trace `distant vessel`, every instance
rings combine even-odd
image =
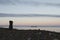
[[[33,27],[38,27],[36,26],[30,26]]]

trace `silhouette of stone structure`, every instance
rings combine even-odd
[[[13,28],[13,21],[10,20],[9,23],[9,29],[12,30]]]

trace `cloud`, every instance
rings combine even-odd
[[[60,15],[54,15],[42,14],[8,14],[0,13],[0,17],[60,17]]]
[[[60,6],[59,0],[55,0],[53,3],[53,0],[49,2],[50,1],[44,0],[34,0],[36,1],[32,0],[24,0],[26,1],[22,0],[0,0],[0,4],[5,5],[10,5],[8,4],[15,5],[24,5],[22,4],[29,5],[40,6],[40,5],[53,6]]]

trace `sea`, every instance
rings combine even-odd
[[[56,18],[56,17],[0,17],[0,28],[9,28],[9,20],[11,20],[16,23],[15,24],[13,23],[15,26],[13,26],[14,29],[18,29],[18,30],[34,30],[34,29],[37,30],[40,29],[40,30],[55,31],[55,32],[60,32],[60,26],[57,25],[57,26],[55,25],[55,26],[37,26],[37,27],[31,27],[29,24],[28,26],[25,25],[25,26],[18,25],[16,26],[16,24],[18,24],[18,23],[21,24],[21,23],[24,24],[23,22],[25,22],[27,24],[27,21],[29,23],[29,21],[32,22],[32,24],[34,24],[34,22],[37,23],[37,22],[41,22],[42,21],[43,22],[44,21],[44,22],[49,22],[50,21],[50,22],[54,22],[60,20],[60,18]],[[34,22],[31,21],[36,20]],[[54,21],[53,21],[54,18]],[[30,20],[28,21],[28,20]],[[22,22],[20,23],[20,22]],[[34,19],[33,18],[34,18]],[[44,19],[44,20],[43,20]],[[25,21],[26,21],[26,22]],[[59,21],[60,22],[60,21]],[[44,23],[43,24],[44,24]]]

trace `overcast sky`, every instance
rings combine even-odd
[[[31,25],[42,25],[42,26],[60,26],[60,0],[0,0],[0,25],[9,25],[9,20],[13,20],[14,23],[14,25],[30,25],[31,26]],[[47,30],[54,30],[54,31],[56,30],[60,32],[59,30],[60,30],[60,28],[57,28],[57,27],[56,28],[52,28],[52,27],[51,28],[47,28],[46,27],[45,28],[44,27],[39,29],[44,29],[44,30],[47,29]],[[28,16],[32,16],[31,14],[34,14],[33,16],[35,17],[28,17]],[[18,15],[16,15],[16,14],[20,14],[19,16],[20,16],[20,17],[17,17]],[[8,16],[13,16],[14,15],[15,17],[8,17]],[[36,17],[38,13],[38,15],[40,15],[40,16]],[[24,17],[21,17],[21,16],[24,16]],[[7,13],[5,14],[5,13]],[[24,16],[24,15],[26,15]],[[12,14],[13,14],[13,15]],[[15,14],[15,15],[14,14]],[[21,14],[22,14],[22,15]],[[35,14],[36,14],[36,15]],[[59,16],[58,15],[59,15]],[[25,17],[26,16],[26,17]],[[38,28],[38,27],[37,27]],[[19,28],[18,29],[19,29]],[[24,28],[25,29],[25,28]],[[32,29],[33,29],[33,28]]]
[[[42,14],[43,15],[44,14],[44,17],[32,17],[31,18],[27,16],[26,18],[25,16],[23,18],[22,17],[20,18],[18,17],[18,18],[9,18],[8,15],[5,14],[4,15],[0,15],[0,16],[4,16],[5,15],[5,16],[7,16],[7,18],[1,18],[0,21],[1,22],[0,24],[2,25],[2,24],[4,25],[5,24],[7,25],[8,22],[7,21],[9,21],[11,19],[14,20],[16,23],[15,23],[16,25],[23,25],[24,24],[24,25],[31,25],[34,24],[34,25],[40,25],[41,24],[41,25],[60,25],[60,16],[57,17],[57,16],[53,16],[53,15],[60,15],[60,0],[0,0],[0,13],[7,13],[7,14]],[[47,17],[45,17],[45,15],[47,15]],[[49,15],[51,16],[49,17]],[[3,22],[5,22],[3,23]],[[20,15],[19,15],[20,16]],[[52,17],[51,17],[52,16]]]
[[[10,13],[17,14],[49,14],[56,15],[60,15],[60,0],[0,0],[0,13],[5,13],[10,14],[8,13],[12,14]]]

